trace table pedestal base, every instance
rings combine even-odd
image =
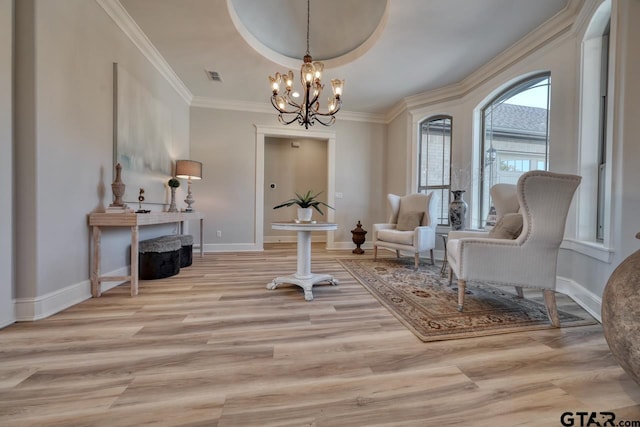
[[[294,284],[303,288],[305,300],[309,301],[313,300],[312,288],[315,283],[328,282],[332,285],[338,285],[339,281],[331,275],[325,274],[312,274],[307,277],[299,277],[295,275],[280,277],[275,278],[273,281],[267,284],[267,289],[272,290],[277,288],[279,284],[285,283]]]

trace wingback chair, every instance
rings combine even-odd
[[[400,257],[400,251],[407,251],[414,254],[414,265],[417,270],[419,263],[419,253],[429,250],[432,264],[434,264],[434,253],[437,221],[435,219],[435,203],[432,203],[433,193],[426,194],[417,193],[404,196],[388,194],[387,199],[390,212],[390,216],[387,223],[373,224],[373,232],[374,260],[377,260],[378,246],[395,249],[397,257]]]
[[[454,274],[458,280],[458,310],[463,311],[466,282],[470,280],[484,281],[515,286],[519,296],[522,296],[522,287],[542,289],[550,321],[553,326],[559,327],[559,320],[555,297],[557,260],[559,248],[563,238],[567,214],[574,194],[581,180],[579,176],[542,171],[530,171],[521,176],[515,188],[520,212],[522,216],[522,231],[515,239],[491,237],[491,233],[482,236],[465,233],[450,232],[447,247],[447,256],[450,269],[449,273],[450,284]],[[500,227],[500,218],[493,230]],[[500,212],[496,204],[497,215]],[[501,215],[506,218],[504,210]]]

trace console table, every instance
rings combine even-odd
[[[149,213],[90,213],[89,218],[89,224],[92,228],[93,245],[93,258],[91,278],[91,289],[93,297],[99,297],[101,293],[101,281],[130,281],[131,291],[131,296],[138,295],[138,255],[139,227],[144,226],[171,223],[180,223],[179,233],[183,232],[185,221],[194,220],[200,220],[200,256],[203,257],[203,223],[204,215],[200,212],[153,212]],[[131,232],[130,276],[100,276],[101,250],[101,227],[129,227]]]
[[[326,281],[333,285],[337,285],[338,281],[331,275],[325,274],[315,274],[311,273],[311,232],[316,231],[329,231],[337,229],[337,224],[320,222],[319,223],[295,222],[273,222],[272,229],[276,230],[297,231],[297,270],[295,274],[288,276],[275,278],[273,281],[267,284],[267,289],[274,290],[280,283],[288,283],[297,285],[303,288],[305,300],[309,301],[313,300],[312,288],[314,284]]]

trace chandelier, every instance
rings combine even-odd
[[[310,0],[307,0],[307,26],[306,51],[301,69],[301,80],[303,91],[301,102],[295,102],[301,96],[297,91],[292,91],[294,73],[290,70],[286,73],[276,73],[274,77],[269,76],[272,90],[271,103],[278,112],[278,120],[283,124],[288,125],[296,121],[307,129],[317,121],[324,126],[329,126],[335,124],[335,115],[340,109],[342,104],[341,97],[345,80],[335,79],[330,80],[334,95],[328,98],[327,112],[320,112],[320,104],[318,100],[324,87],[321,81],[324,65],[320,62],[313,62],[309,48]],[[284,94],[279,95],[281,84],[286,88]]]

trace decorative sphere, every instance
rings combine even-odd
[[[640,317],[638,313],[640,306],[640,251],[636,251],[622,262],[611,275],[605,288],[602,299],[602,323],[605,337],[611,351],[622,368],[640,385]],[[640,232],[635,236],[640,239]]]

